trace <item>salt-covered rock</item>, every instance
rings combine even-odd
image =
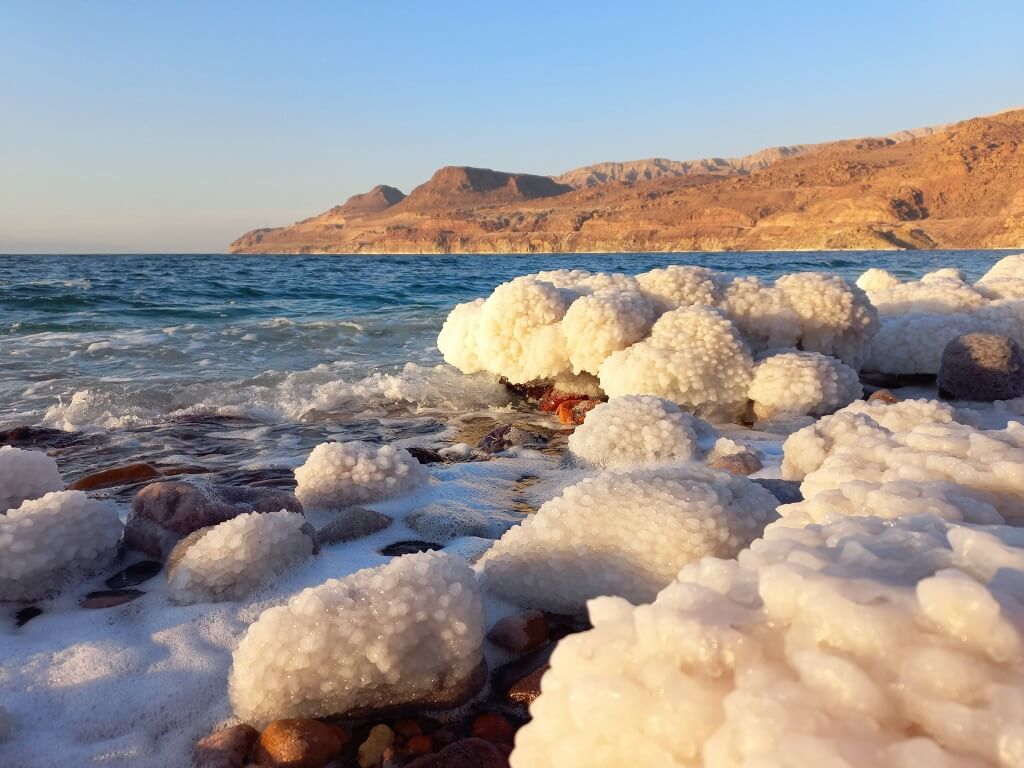
[[[109,503],[90,499],[83,491],[55,491],[33,500],[27,500],[0,518],[0,600],[26,600],[40,597],[61,587],[65,582],[93,571],[109,562],[115,553],[123,529],[115,506]]]
[[[767,285],[755,276],[740,276],[733,279],[726,288],[719,305],[740,331],[751,350],[758,354],[766,351],[794,347],[801,338],[801,319],[787,301],[783,291],[772,285]]]
[[[637,292],[624,292],[606,291],[579,298],[571,304],[561,323],[571,366],[574,373],[588,372],[596,374],[604,360],[613,352],[624,349],[645,337],[650,331],[657,313],[651,300]]]
[[[267,609],[249,629],[235,651],[229,684],[231,701],[239,718],[256,724],[282,717],[317,717],[412,703],[428,705],[465,695],[481,663],[484,628],[483,604],[473,572],[463,561],[442,552],[427,552],[398,558],[384,566],[362,570],[340,580],[333,579],[295,595],[287,604]]]
[[[684,265],[670,265],[663,268],[657,268],[636,277],[641,290],[648,298],[656,303],[662,311],[669,311],[682,307],[699,305],[710,306],[717,305],[729,280],[727,276],[704,267]]]
[[[954,399],[989,402],[999,400],[1008,400],[1024,396],[1024,352],[1012,337],[980,333],[970,333],[959,336],[948,343],[943,352],[938,375],[938,386],[944,395]]]
[[[44,453],[37,451],[25,450],[10,446],[1,446],[0,451],[0,515],[6,514],[8,510],[19,508],[24,501],[38,498],[53,491],[63,490],[64,486],[56,462]]]
[[[376,446],[361,441],[322,443],[315,447],[304,464],[294,471],[297,483],[296,496],[307,507],[338,508],[387,499],[406,493],[427,482],[429,474],[405,449],[388,445]]]
[[[445,361],[463,372],[468,374],[486,370],[486,366],[479,357],[476,338],[480,315],[485,300],[481,298],[474,301],[456,305],[449,314],[438,336],[437,345]]]
[[[584,422],[568,439],[568,448],[576,456],[592,464],[605,467],[691,459],[699,453],[697,428],[712,434],[713,428],[683,410],[673,402],[653,396],[628,395],[614,398],[594,407]]]
[[[856,282],[856,286],[869,293],[887,290],[900,284],[900,279],[885,269],[877,268],[870,268],[859,276]]]
[[[754,403],[753,409],[755,417],[765,420],[806,415],[821,416],[832,412],[861,397],[863,390],[858,378],[857,372],[838,359],[812,352],[789,352],[770,356],[757,365],[749,390],[749,397]]]
[[[239,599],[252,592],[271,578],[313,553],[315,546],[315,533],[301,514],[282,510],[268,513],[246,513],[202,531],[181,556],[169,563],[167,575],[170,597],[177,603],[213,602]]]
[[[655,324],[648,338],[608,357],[598,371],[602,387],[610,397],[634,394],[656,396],[672,401],[704,418],[714,421],[727,421],[736,416],[746,402],[747,389],[752,375],[753,363],[749,350],[732,322],[719,311],[708,307],[689,307],[665,313]]]
[[[561,640],[531,711],[532,720],[517,733],[511,768],[618,768],[622,766],[868,766],[886,768],[931,765],[974,767],[1017,765],[1024,703],[1024,617],[1018,591],[1024,577],[1024,542],[1016,529],[951,526],[928,516],[895,523],[863,518],[796,530],[774,525],[735,561],[708,558],[683,568],[677,581],[662,591],[652,605],[633,606],[618,597],[601,597],[588,604],[593,629]]]
[[[178,481],[162,481],[145,486],[135,495],[125,530],[125,542],[128,547],[158,558],[164,558],[181,538],[199,529],[218,524],[247,512],[269,512],[283,509],[301,514],[302,506],[292,494],[273,488],[219,485]]]
[[[588,599],[603,594],[620,595],[632,601],[650,601],[661,587],[669,583],[682,565],[709,554],[731,557],[762,532],[764,525],[775,516],[776,501],[770,493],[746,479],[689,463],[623,474],[608,473],[576,483],[506,534],[476,564],[489,590],[523,606],[558,613],[579,613]]]

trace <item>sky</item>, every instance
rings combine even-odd
[[[224,252],[229,242],[250,228],[291,224],[384,182],[408,192],[443,165],[474,165],[509,171],[555,174],[594,162],[660,157],[676,159],[741,155],[768,146],[874,135],[962,119],[1024,104],[1024,3],[1014,2],[678,2],[387,2],[212,2],[0,0],[0,253]]]

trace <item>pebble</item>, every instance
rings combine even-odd
[[[406,540],[392,543],[386,546],[379,551],[381,555],[390,556],[399,556],[423,551],[442,550],[444,545],[436,543],[417,540]]]
[[[749,475],[761,469],[763,465],[760,459],[752,453],[748,452],[720,456],[709,460],[707,464],[709,468],[727,471],[739,475]]]
[[[560,405],[568,401],[576,402],[589,399],[589,396],[581,394],[562,391],[554,387],[546,391],[540,400],[537,407],[539,411],[553,413],[557,411]]]
[[[601,403],[597,401],[596,400],[573,400],[563,401],[558,407],[556,412],[560,422],[566,425],[579,425],[584,423],[587,413]]]
[[[116,589],[112,590],[105,590],[90,592],[80,604],[81,608],[92,609],[101,609],[115,607],[135,600],[145,594],[143,591],[134,589]]]
[[[900,401],[889,389],[878,389],[873,392],[866,398],[868,402],[883,402],[889,404],[894,404]]]
[[[216,731],[198,742],[195,748],[194,759],[194,768],[243,768],[248,762],[248,758],[259,737],[259,732],[254,728],[246,724],[240,724]]]
[[[255,762],[267,768],[322,768],[340,752],[348,738],[348,734],[343,728],[309,719],[283,719],[271,722],[260,736],[255,753]]]
[[[134,463],[104,470],[86,475],[68,486],[68,490],[88,491],[130,484],[163,477],[162,471],[147,463]]]
[[[547,641],[549,635],[546,617],[541,611],[532,610],[505,617],[496,622],[488,634],[488,639],[497,646],[515,653],[525,653],[539,647]]]
[[[327,545],[356,540],[388,528],[392,522],[392,518],[379,512],[361,507],[350,507],[338,512],[333,519],[317,531],[317,539],[320,545]]]
[[[420,464],[440,463],[445,461],[444,456],[438,451],[433,449],[413,446],[406,449]]]
[[[795,503],[803,501],[803,497],[800,487],[800,482],[798,481],[768,478],[756,478],[751,481],[760,485],[773,494],[780,503],[784,504]]]
[[[512,744],[514,739],[516,728],[507,718],[500,714],[493,712],[485,712],[474,718],[472,725],[472,733],[473,737],[485,739],[490,742]]]
[[[145,560],[132,564],[105,581],[106,586],[111,589],[121,589],[136,586],[156,576],[162,569],[163,565],[158,561]]]
[[[377,768],[382,765],[385,751],[393,745],[395,740],[395,733],[387,725],[379,724],[371,729],[366,740],[358,748],[357,760],[360,768]]]
[[[43,613],[42,609],[35,605],[25,607],[17,611],[14,617],[17,628],[23,626],[33,619],[37,617]]]
[[[528,706],[540,695],[540,691],[541,679],[546,672],[550,667],[546,664],[532,672],[513,684],[509,689],[507,693],[507,698],[512,702]]]

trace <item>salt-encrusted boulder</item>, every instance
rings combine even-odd
[[[596,374],[604,360],[613,352],[623,349],[642,339],[649,333],[657,313],[651,300],[637,292],[604,291],[576,299],[570,306],[561,322],[570,364],[574,373],[588,372]]]
[[[695,305],[716,306],[729,282],[728,276],[704,267],[685,265],[670,265],[641,274],[636,278],[642,292],[657,305],[662,312]]]
[[[25,450],[10,446],[2,446],[0,450],[0,515],[6,514],[9,510],[18,508],[24,501],[38,498],[50,492],[62,490],[64,486],[56,462],[44,453],[37,451]]]
[[[873,292],[888,290],[900,284],[900,279],[885,269],[877,268],[870,268],[859,276],[856,282],[857,286],[869,294]]]
[[[246,513],[214,526],[197,531],[179,543],[168,560],[167,577],[171,599],[180,604],[236,600],[246,596],[278,574],[312,554],[316,547],[315,532],[301,514],[281,510],[267,513]]]
[[[376,446],[361,441],[321,443],[314,448],[304,464],[295,470],[297,498],[306,506],[320,508],[339,508],[386,499],[406,493],[428,481],[429,474],[407,450],[388,445]]]
[[[484,617],[482,600],[473,572],[462,560],[441,552],[425,552],[397,558],[384,566],[361,570],[340,580],[333,579],[295,595],[284,605],[270,608],[249,628],[233,655],[229,686],[231,700],[237,716],[248,723],[263,724],[277,718],[339,715],[409,704],[454,704],[482,682],[477,676],[483,659]]]
[[[753,368],[750,352],[733,323],[721,311],[708,307],[698,306],[674,310],[663,314],[653,326],[650,336],[638,343],[610,355],[601,366],[599,373],[602,388],[611,397],[634,394],[656,396],[675,402],[685,409],[713,421],[730,421],[745,405]]]
[[[81,491],[57,491],[48,493],[40,498],[26,501],[0,518],[0,600],[26,600],[41,597],[60,588],[68,581],[92,572],[108,563],[115,555],[123,527],[113,504],[91,499]]]
[[[862,518],[796,530],[774,525],[736,561],[707,558],[686,567],[652,605],[632,606],[619,597],[601,597],[588,604],[593,629],[561,640],[531,711],[532,720],[517,733],[511,768],[586,768],[630,766],[837,766],[893,768],[916,766],[1012,766],[1018,763],[1024,694],[1024,615],[1018,593],[1024,578],[1024,550],[1016,529],[951,526],[928,516],[894,523]]]
[[[652,396],[628,395],[614,398],[593,408],[584,422],[568,439],[568,449],[578,458],[597,466],[608,467],[690,459],[698,455],[698,432],[708,436],[716,434],[711,426],[683,410],[673,402]]]
[[[938,375],[938,385],[943,396],[959,400],[982,401],[1008,400],[1024,396],[1024,355],[1019,344],[1012,337],[983,333],[970,333],[959,336],[948,343],[944,349]]]
[[[749,391],[749,398],[754,401],[753,412],[758,419],[790,418],[805,415],[819,416],[831,413],[861,397],[863,390],[856,371],[836,358],[812,352],[789,352],[770,356],[757,365]]]
[[[706,555],[732,557],[758,535],[775,515],[776,500],[769,492],[746,479],[688,462],[629,473],[608,473],[576,483],[503,536],[477,564],[488,590],[523,606],[558,613],[580,613],[588,599],[599,595],[616,594],[634,602],[650,601],[675,575],[681,566]]]
[[[146,486],[135,495],[125,529],[125,544],[154,558],[164,558],[181,538],[199,529],[218,524],[247,512],[269,512],[283,509],[302,514],[302,506],[292,493],[270,488],[220,485],[177,481],[162,481]]]

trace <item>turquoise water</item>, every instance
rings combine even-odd
[[[829,270],[853,278],[870,266],[881,266],[909,278],[941,266],[956,266],[977,278],[1004,252],[954,252],[850,252],[461,256],[10,256],[0,259],[0,429],[24,423],[91,433],[90,449],[65,456],[72,474],[112,457],[206,465],[226,473],[241,467],[285,467],[295,463],[314,443],[327,437],[400,440],[440,431],[449,414],[483,408],[495,402],[494,383],[433,367],[441,362],[434,339],[453,304],[487,294],[498,284],[518,275],[556,267],[634,273],[673,263],[698,264],[729,272],[773,278],[793,271]]]

